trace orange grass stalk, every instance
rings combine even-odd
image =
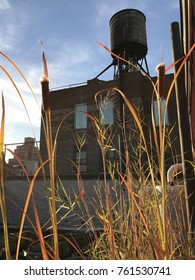
[[[31,196],[32,196],[34,185],[34,183],[40,171],[42,170],[43,166],[41,165],[36,171],[34,175],[32,180],[31,180],[27,196],[25,203],[25,205],[23,211],[21,222],[20,226],[18,239],[16,253],[16,259],[18,259],[20,247],[20,243],[21,243],[23,229],[26,216],[27,211]],[[47,160],[42,164],[44,165],[49,161]],[[41,240],[40,239],[40,243],[44,246],[41,242],[43,241]],[[43,255],[44,257],[44,254]]]
[[[175,62],[169,67],[166,70],[164,66],[159,70],[159,77],[161,81],[155,85],[149,76],[148,77],[152,84],[158,100],[160,126],[159,130],[160,142],[159,144],[157,140],[157,136],[158,135],[154,134],[158,157],[161,177],[161,181],[162,191],[163,219],[161,219],[159,209],[159,205],[156,191],[155,186],[154,176],[147,148],[146,142],[141,125],[133,108],[128,100],[122,92],[118,91],[122,96],[124,100],[132,114],[136,123],[137,123],[141,136],[144,142],[144,145],[148,159],[149,167],[151,172],[152,184],[154,192],[157,209],[157,213],[159,229],[162,242],[162,247],[164,251],[166,260],[168,257],[168,247],[166,222],[166,184],[164,166],[164,154],[165,138],[165,134],[166,130],[165,129],[166,113],[169,100],[170,96],[176,80],[187,59],[188,59],[195,47],[195,43],[184,58],[177,72],[174,77],[173,81],[168,91],[166,99],[166,105],[164,113],[164,119],[162,119],[162,115],[161,100],[164,94],[165,80],[165,72],[167,71],[180,61],[181,59]],[[101,43],[98,43],[110,53],[119,59],[124,61],[129,64],[131,63],[113,53],[111,50]],[[153,115],[152,120],[154,131],[156,134]],[[188,224],[189,222],[189,213],[187,213],[188,217]],[[187,202],[187,193],[186,195],[186,204]],[[157,88],[156,86],[160,86]],[[188,212],[188,206],[187,209]]]
[[[194,43],[186,55],[178,60],[179,61],[174,62],[171,66],[172,67],[181,61],[181,63],[178,70],[177,71],[174,75],[174,78],[168,91],[166,101],[166,105],[164,113],[164,123],[165,125],[165,120],[168,103],[171,95],[172,90],[175,85],[177,79],[185,64],[188,60],[190,56],[195,49],[195,43]],[[184,159],[183,146],[182,142],[183,142],[182,136],[180,136],[180,146],[182,159],[183,169],[184,179],[185,185],[184,189],[186,205],[187,218],[188,230],[189,235],[190,237],[191,219],[189,210],[188,197],[189,195],[186,186],[186,180],[185,175],[184,164],[185,160]],[[163,136],[163,140],[165,137],[165,130],[164,129]],[[171,68],[169,67],[165,70],[167,71]]]
[[[30,220],[29,220],[36,234],[39,239],[42,255],[43,259],[46,260],[48,259],[47,251],[46,249],[44,240],[41,226],[40,222],[36,205],[33,193],[33,187],[32,190],[28,196],[27,195],[27,199],[31,199],[29,198],[32,197],[33,207],[35,217],[36,225],[36,229],[34,226]],[[25,220],[27,213],[28,203],[26,200],[27,204],[24,206],[26,207],[26,211],[23,211],[23,214],[21,223],[20,227],[20,231],[17,244],[18,250],[16,254],[16,259],[18,258],[19,250],[22,237],[23,225],[23,221]],[[21,167],[28,181],[29,185],[30,186],[31,186],[31,182],[30,180],[26,169],[19,157],[13,151],[9,149],[7,149],[14,157],[17,161]]]
[[[57,223],[57,218],[55,190],[55,151],[53,143],[52,133],[51,116],[50,102],[49,81],[48,70],[45,56],[43,51],[43,74],[41,82],[42,88],[42,92],[43,110],[45,113],[45,136],[47,148],[48,157],[49,161],[49,171],[51,187],[51,200],[49,200],[49,205],[50,215],[52,223],[53,241],[54,253],[54,257],[55,259],[59,259],[59,251]]]
[[[166,216],[167,209],[166,196],[167,198],[166,192],[167,194],[166,190],[165,161],[165,134],[163,133],[165,130],[165,123],[163,123],[162,100],[163,95],[164,97],[165,89],[165,65],[161,65],[157,67],[158,73],[158,91],[157,89],[158,94],[157,99],[158,108],[159,124],[159,144],[160,150],[159,167],[160,177],[162,192],[162,213],[163,233],[164,237],[163,248],[165,250],[165,254],[166,258],[168,257],[168,253],[167,226],[167,214]]]

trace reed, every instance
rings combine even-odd
[[[52,128],[51,117],[50,98],[49,85],[49,78],[46,60],[44,52],[43,53],[43,63],[44,75],[43,75],[41,80],[42,92],[43,110],[45,115],[44,117],[45,123],[44,127],[45,131],[45,136],[48,156],[49,164],[49,172],[51,188],[51,200],[49,200],[49,206],[50,214],[52,225],[53,245],[54,251],[54,257],[55,259],[59,259],[59,247],[58,240],[57,219],[57,215],[55,189],[56,189],[55,182],[55,152],[53,142]]]
[[[80,169],[80,157],[76,163],[72,159],[68,159],[75,167],[79,194],[74,190],[75,198],[71,199],[56,172],[56,149],[59,132],[64,121],[72,112],[63,117],[55,135],[53,135],[49,85],[49,77],[46,59],[43,52],[43,75],[41,79],[42,101],[42,122],[47,150],[47,157],[44,162],[39,154],[41,164],[31,180],[22,162],[13,151],[12,153],[24,171],[29,187],[24,209],[20,209],[22,213],[20,228],[18,235],[15,259],[19,258],[21,242],[24,237],[23,233],[25,219],[29,219],[27,212],[30,200],[32,199],[35,219],[35,224],[30,221],[35,238],[30,244],[39,243],[40,247],[41,258],[45,260],[50,259],[60,260],[59,245],[61,240],[66,240],[71,245],[81,258],[102,259],[170,259],[193,258],[191,251],[194,246],[194,240],[189,238],[189,216],[186,223],[186,202],[188,198],[182,192],[173,195],[167,187],[165,170],[166,152],[167,147],[172,148],[171,138],[172,128],[166,129],[166,113],[173,87],[181,69],[193,50],[193,47],[183,60],[183,61],[167,93],[165,91],[165,74],[173,65],[167,68],[161,64],[157,67],[158,77],[156,84],[148,77],[152,84],[154,97],[157,101],[158,109],[159,125],[158,130],[155,124],[153,106],[151,105],[151,125],[146,133],[151,137],[149,143],[145,134],[146,126],[141,116],[139,109],[135,108],[122,91],[117,88],[110,89],[106,94],[106,101],[111,100],[116,94],[123,102],[123,115],[118,118],[118,130],[121,134],[123,146],[122,150],[114,144],[115,133],[110,126],[102,125],[101,121],[97,116],[84,112],[91,122],[101,154],[103,170],[103,181],[97,180],[94,188],[95,196],[89,200]],[[81,250],[77,244],[65,236],[59,233],[58,228],[59,223],[64,219],[75,216],[74,209],[76,205],[81,211],[78,215],[92,232],[94,237],[85,251]],[[0,133],[0,175],[1,179],[0,198],[0,206],[3,223],[6,259],[11,259],[6,210],[6,204],[4,166],[4,130],[5,112],[4,99],[2,94],[2,111]],[[41,225],[39,215],[33,193],[35,182],[40,172],[43,174],[50,218],[46,225]],[[86,134],[75,134],[74,140],[80,155],[86,140]],[[6,69],[0,66],[15,88],[25,108],[30,125],[32,126],[22,95],[13,79]],[[33,91],[19,68],[5,55],[1,53],[20,74],[35,97]],[[134,125],[129,131],[125,121],[127,111],[133,120]],[[107,155],[113,147],[119,159],[114,161],[109,160]],[[94,218],[90,212],[93,205],[95,216],[102,228],[97,231],[93,221]],[[59,186],[68,201],[67,204],[59,197],[58,192]],[[66,208],[67,212],[59,220],[57,215],[62,208]],[[94,97],[97,107],[99,98],[103,96],[103,92],[98,92]],[[162,99],[166,94],[166,105],[164,113],[162,109]],[[48,164],[49,178],[46,178],[45,168]],[[107,47],[100,43],[109,52],[114,55]],[[45,236],[44,231],[45,227],[49,233]],[[161,191],[158,190],[157,185],[161,186]],[[173,148],[172,153],[174,158],[175,153]]]
[[[42,113],[42,121],[47,142],[48,158],[43,162],[40,154],[38,154],[40,161],[40,165],[31,180],[29,177],[21,159],[15,153],[8,149],[12,154],[22,169],[29,185],[29,188],[24,207],[22,210],[19,205],[16,205],[22,213],[20,227],[17,237],[17,242],[15,255],[15,259],[19,259],[21,241],[24,239],[23,232],[25,219],[28,219],[32,227],[32,229],[40,245],[41,254],[43,260],[52,259],[59,259],[59,246],[57,224],[58,226],[56,202],[57,198],[56,196],[55,173],[55,146],[56,142],[53,137],[51,123],[51,113],[49,99],[49,81],[47,65],[44,53],[43,54],[43,69],[44,74],[41,81],[42,91],[43,110]],[[6,199],[10,199],[5,196],[5,176],[4,139],[4,131],[5,113],[4,98],[2,94],[2,110],[0,134],[0,176],[1,180],[0,197],[0,206],[3,224],[4,236],[4,243],[6,259],[14,258],[11,255],[9,243],[9,237],[6,210]],[[44,237],[43,226],[40,222],[39,215],[33,193],[34,184],[40,172],[43,174],[48,201],[48,205],[50,214],[51,227],[48,228],[51,230],[50,239],[53,241],[49,243],[47,241],[48,237]],[[6,74],[18,94],[26,112],[27,116],[35,138],[36,138],[27,108],[23,99],[22,95],[13,78],[5,68],[1,64],[0,66],[1,70]],[[8,61],[21,76],[38,104],[36,97],[26,78],[18,67],[11,59],[1,52],[0,54]],[[27,212],[30,200],[32,200],[35,220],[35,224],[28,218]],[[45,171],[44,169],[46,164],[49,164],[49,177],[51,188],[48,185],[48,181],[45,175]],[[74,245],[68,238],[64,237],[71,245]],[[80,252],[76,245],[73,247]]]
[[[133,117],[140,140],[139,144],[135,148],[136,152],[144,153],[146,158],[147,171],[147,175],[143,176],[145,172],[143,166],[139,171],[142,175],[142,178],[137,178],[142,182],[141,185],[132,177],[131,169],[127,164],[132,157],[125,152],[126,164],[126,172],[124,175],[119,169],[117,163],[113,164],[109,171],[106,167],[106,147],[114,145],[110,139],[110,135],[106,138],[106,132],[98,133],[98,140],[102,154],[104,177],[105,179],[108,171],[113,179],[113,186],[116,181],[116,173],[120,179],[119,188],[124,185],[128,193],[129,204],[128,218],[126,217],[125,222],[128,222],[129,230],[132,235],[123,230],[121,235],[128,237],[128,242],[136,247],[134,258],[171,259],[177,256],[175,252],[182,254],[182,252],[188,251],[188,258],[190,254],[188,250],[190,245],[194,242],[188,240],[189,219],[187,219],[187,228],[181,225],[180,219],[185,220],[186,206],[184,202],[188,200],[187,196],[184,201],[180,201],[179,207],[181,211],[180,215],[177,206],[173,205],[172,211],[169,206],[171,196],[167,188],[165,169],[165,155],[167,139],[172,129],[167,133],[165,117],[171,93],[179,72],[175,75],[174,79],[166,95],[166,106],[163,118],[162,105],[162,98],[165,93],[165,73],[170,67],[166,69],[164,65],[158,65],[158,79],[156,84],[153,84],[152,80],[148,77],[152,83],[158,106],[159,124],[158,131],[156,128],[154,118],[153,107],[151,107],[152,115],[152,135],[155,146],[151,147],[157,155],[157,162],[154,164],[144,133],[142,122],[133,106],[123,93],[117,88],[112,90],[121,96],[127,108]],[[107,252],[111,251],[113,256],[120,258],[125,254],[121,251],[122,245],[118,246],[118,242],[122,243],[118,236],[119,229],[116,225],[116,221],[113,217],[119,217],[121,210],[116,212],[116,205],[122,205],[124,210],[126,205],[118,197],[116,191],[112,194],[117,197],[115,204],[111,203],[110,188],[108,192],[106,188],[106,183],[104,183],[106,197],[106,201],[110,201],[111,206],[107,211],[103,209],[98,215],[103,224],[103,233],[95,245],[92,251],[93,257],[102,258]],[[156,187],[157,183],[157,172],[160,176],[158,183],[161,187],[162,196],[159,197]],[[142,190],[150,183],[152,190],[152,197]],[[193,49],[193,47],[183,60],[182,65],[179,70],[180,71]],[[143,251],[143,243],[147,244],[147,248],[150,248],[144,256]],[[176,220],[169,214],[175,210]],[[121,140],[128,146],[126,137]],[[109,52],[114,55],[107,47],[100,43]],[[178,200],[182,194],[180,193],[174,199]],[[99,200],[96,205],[104,205]],[[103,199],[99,193],[97,199]],[[137,194],[137,189],[136,185],[139,185],[139,191]],[[178,224],[182,227],[180,229],[174,224]],[[108,231],[109,227],[111,227],[112,231]],[[112,164],[108,162],[108,167]],[[105,256],[109,258],[109,253]],[[179,232],[179,238],[176,237]],[[126,136],[126,132],[122,134]],[[110,221],[108,217],[112,217]],[[117,56],[118,59],[123,59]],[[129,256],[131,259],[131,252]]]

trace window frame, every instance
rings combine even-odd
[[[160,103],[161,101],[162,107],[162,125],[164,125],[164,120],[165,108],[166,108],[165,125],[168,126],[170,124],[169,119],[168,107],[167,109],[166,106],[166,99],[163,99],[159,100]],[[158,107],[158,100],[156,98],[153,102],[153,110],[154,120],[155,126],[159,127],[160,123],[159,122]]]
[[[99,116],[100,124],[103,125],[113,125],[114,123],[114,104],[113,100],[100,100],[98,106],[99,104]],[[105,107],[107,106],[106,104],[110,104],[108,106],[108,111]],[[104,106],[101,105],[104,104]]]
[[[75,154],[75,162],[79,169],[80,173],[86,173],[88,172],[87,159],[87,150],[86,149],[79,151],[77,150]],[[85,155],[84,157],[82,156]]]
[[[75,112],[74,117],[74,129],[78,129],[76,130],[83,129],[87,129],[88,124],[87,119],[87,115],[83,113],[87,113],[88,108],[87,103],[81,103],[79,104],[75,104],[74,109]],[[80,107],[82,108],[79,108]]]

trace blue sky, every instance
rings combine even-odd
[[[39,106],[18,73],[13,68],[1,55],[0,58],[0,63],[12,76],[20,91],[24,100],[31,119],[37,140],[39,140],[41,101],[40,82],[39,82],[42,72],[42,61],[41,57],[43,49],[45,52],[49,69],[50,81],[50,88],[65,86],[71,84],[85,82],[95,77],[106,67],[112,62],[111,56],[101,47],[97,44],[98,40],[110,48],[109,21],[113,14],[123,9],[130,8],[134,8],[143,12],[146,17],[146,23],[148,47],[148,53],[147,58],[150,74],[156,76],[155,68],[161,59],[161,54],[163,49],[163,60],[166,65],[170,65],[172,61],[172,57],[170,33],[170,24],[174,21],[179,21],[179,0],[79,0],[0,0],[0,50],[14,61],[26,77],[32,88],[36,96]],[[33,136],[32,129],[21,101],[13,86],[1,69],[0,76],[0,90],[4,93],[6,110],[5,143],[23,142],[24,137]],[[111,69],[99,78],[107,80],[112,79],[113,75],[113,69]],[[42,41],[43,45],[39,42]]]

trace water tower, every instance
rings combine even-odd
[[[99,76],[109,68],[114,65],[114,78],[120,77],[124,72],[130,72],[140,70],[145,73],[149,74],[147,62],[146,58],[148,47],[147,47],[146,24],[146,18],[144,14],[138,10],[134,9],[124,9],[114,14],[111,18],[109,23],[110,25],[110,37],[111,51],[115,54],[125,60],[118,59],[115,55],[112,55],[113,60],[111,64],[98,75]]]
[[[146,57],[147,52],[148,48],[147,48],[146,25],[146,20],[145,15],[141,12],[137,10],[133,9],[125,9],[114,14],[110,20],[110,33],[111,51],[118,56],[131,63],[131,64],[121,60],[112,55],[113,59],[113,64],[116,69],[115,75],[120,74],[125,71],[134,71],[138,68],[141,68],[143,71],[148,72]],[[145,62],[146,69],[143,68],[143,62]]]

